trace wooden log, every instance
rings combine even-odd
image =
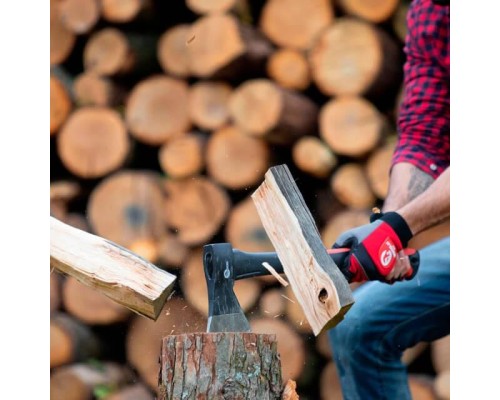
[[[180,283],[184,297],[191,306],[204,316],[208,316],[208,296],[206,280],[203,265],[203,257],[201,248],[193,249],[181,271]],[[234,285],[234,292],[239,302],[241,307],[244,312],[248,311],[256,302],[261,291],[261,286],[258,279],[247,279],[237,280]]]
[[[145,385],[141,383],[136,383],[124,386],[121,388],[113,392],[109,395],[104,398],[107,400],[155,400],[155,397],[152,391]]]
[[[241,129],[236,126],[229,125],[214,132],[208,139],[206,151],[206,167],[208,175],[215,181],[227,188],[231,190],[247,189],[256,185],[260,182],[269,166],[270,160],[270,153],[268,145],[263,139],[246,135]]]
[[[450,400],[451,396],[450,371],[444,371],[438,374],[435,379],[433,387],[437,397],[440,400]]]
[[[296,297],[302,308],[315,335],[336,325],[354,302],[348,283],[327,252],[321,241],[315,222],[287,166],[283,165],[270,168],[265,176],[265,180],[252,195],[263,224],[283,265],[284,271]],[[292,225],[289,221],[295,221]]]
[[[404,0],[400,1],[392,18],[392,26],[394,31],[399,39],[403,42],[405,41],[407,33],[407,15],[410,3],[410,1]]]
[[[402,81],[402,65],[403,61],[399,45],[385,31],[369,23],[349,17],[338,18],[332,25],[322,32],[309,54],[309,61],[313,80],[322,93],[330,96],[347,95],[364,95],[370,97],[379,98],[398,88]]]
[[[160,65],[165,73],[181,78],[188,78],[191,73],[189,51],[188,47],[191,39],[191,26],[188,24],[177,24],[167,29],[161,36],[158,41],[157,50],[157,57]]]
[[[254,26],[240,22],[236,17],[227,13],[213,13],[201,17],[192,24],[188,42],[188,54],[190,61],[190,69],[193,76],[200,78],[225,79],[241,79],[246,76],[253,76],[265,69],[265,64],[268,57],[272,52],[272,46]],[[214,48],[214,43],[218,44]]]
[[[396,137],[392,136],[386,140],[385,144],[374,150],[370,155],[365,164],[365,173],[370,187],[374,194],[380,199],[384,200],[387,196],[389,184],[391,160],[396,146]]]
[[[378,0],[368,3],[361,0],[339,0],[338,4],[345,14],[357,17],[373,23],[381,23],[390,19],[395,12],[400,1],[398,0]]]
[[[99,75],[94,72],[83,72],[75,78],[73,86],[75,101],[79,106],[90,106],[111,107],[115,107],[124,103],[126,96],[125,90],[121,88],[109,78]]]
[[[189,132],[172,138],[162,145],[159,150],[158,155],[159,163],[162,170],[169,178],[180,179],[191,177],[200,174],[204,168],[205,163],[204,158],[204,152],[205,138],[201,135],[194,132]]]
[[[320,390],[321,400],[343,400],[342,391],[337,369],[335,363],[331,360],[323,369],[320,376]]]
[[[132,371],[126,366],[121,365],[115,362],[97,362],[93,364],[78,363],[57,368],[50,376],[50,400],[88,400],[92,399],[102,391],[106,393],[131,383],[134,377]]]
[[[228,104],[232,89],[230,85],[221,81],[200,81],[190,86],[189,99],[189,113],[193,124],[202,129],[211,130],[215,130],[223,127],[229,121],[229,111]]]
[[[199,333],[167,336],[162,340],[161,367],[159,382],[159,400],[170,400],[183,398],[187,396],[194,398],[220,399],[224,398],[231,399],[280,399],[282,391],[282,381],[279,351],[274,335],[247,333],[222,332],[218,333]]]
[[[106,296],[94,288],[81,283],[77,279],[70,276],[65,281],[63,285],[62,297],[64,308],[69,314],[90,325],[110,325],[115,323],[127,321],[131,315],[131,310]]]
[[[351,208],[365,209],[373,207],[376,201],[376,197],[372,191],[368,180],[365,173],[364,166],[358,163],[348,162],[339,166],[333,174],[330,180],[330,186],[332,191],[341,203]]]
[[[326,0],[269,0],[264,4],[259,23],[260,28],[276,45],[295,49],[306,50],[312,46],[319,33],[332,23],[334,16],[334,10],[330,1]]]
[[[66,28],[78,35],[87,33],[92,30],[97,23],[100,17],[100,6],[97,0],[59,0],[58,3],[60,17],[62,22]]]
[[[118,29],[110,26],[106,26],[100,30],[92,33],[87,41],[83,50],[83,62],[85,71],[92,72],[104,76],[143,75],[153,70],[156,59],[156,38],[145,34],[137,34],[125,33]]]
[[[86,325],[75,318],[64,312],[51,313],[50,320],[50,368],[54,368],[72,363],[85,361],[89,358],[96,358],[100,356],[101,352],[101,345],[97,335]]]
[[[367,210],[344,209],[334,214],[321,230],[321,235],[323,243],[327,248],[330,248],[341,234],[346,231],[353,228],[369,223],[370,210]]]
[[[101,181],[93,190],[89,197],[87,205],[87,213],[92,229],[96,234],[125,247],[140,239],[159,239],[165,231],[165,223],[163,219],[164,197],[159,174],[148,170],[122,170]]]
[[[162,339],[167,335],[206,331],[206,327],[207,321],[187,303],[183,300],[177,297],[173,297],[165,305],[157,320],[154,322],[145,318],[135,317],[129,324],[125,343],[127,363],[135,369],[140,377],[148,387],[158,393],[158,380],[160,367],[159,360],[161,352]]]
[[[360,97],[346,96],[339,96],[323,105],[319,115],[319,130],[321,138],[325,141],[336,154],[359,158],[365,156],[377,146],[381,141],[385,132],[386,126],[386,121],[383,116],[375,107],[372,103]]]
[[[50,3],[50,66],[55,65],[62,64],[70,55],[75,45],[76,39],[76,35],[63,24],[61,19],[60,10],[58,6],[59,0],[51,0]]]
[[[294,90],[304,90],[309,87],[311,80],[308,61],[302,52],[294,49],[286,48],[280,48],[269,57],[266,67],[268,76],[282,87]]]
[[[230,115],[236,125],[244,132],[256,136],[263,137],[272,142],[287,144],[306,134],[312,134],[316,132],[317,126],[318,108],[312,100],[300,93],[282,88],[269,79],[260,78],[246,81],[235,89],[232,94],[229,103]]]
[[[57,311],[61,308],[61,293],[62,281],[63,279],[61,275],[55,272],[51,268],[50,277],[50,313]]]
[[[104,20],[113,23],[117,23],[121,24],[131,22],[139,18],[141,14],[147,13],[152,11],[152,2],[149,0],[101,0],[101,15]]]
[[[336,156],[324,141],[314,136],[306,135],[293,144],[292,151],[293,160],[296,166],[301,170],[317,178],[325,178],[330,175],[333,168],[337,165],[338,161]]]
[[[166,197],[164,203],[164,216],[168,227],[175,230],[180,241],[186,245],[193,246],[209,241],[219,230],[226,219],[230,206],[230,200],[226,191],[218,185],[205,176],[198,176],[198,177],[181,180],[168,180],[164,182],[164,186]]]
[[[57,150],[63,164],[73,174],[82,178],[98,178],[108,174],[124,165],[130,150],[130,143],[125,125],[118,112],[108,108],[92,107],[83,107],[76,110],[71,114],[58,135]]]
[[[262,316],[274,318],[277,318],[285,315],[285,299],[283,296],[283,290],[280,288],[272,288],[262,292],[259,302],[259,310]]]
[[[189,9],[196,13],[201,15],[205,14],[214,13],[223,13],[232,9],[236,5],[236,0],[186,0],[186,4]]]
[[[433,390],[433,381],[432,377],[421,374],[409,374],[408,380],[411,396],[413,400],[437,400]]]
[[[173,234],[167,233],[159,239],[157,246],[159,263],[160,263],[171,268],[181,268],[188,255],[189,251],[189,247],[180,241],[178,237]]]
[[[440,339],[436,340],[431,343],[431,359],[434,370],[437,374],[450,370],[450,334]]]
[[[263,317],[265,318],[253,318],[249,321],[252,332],[263,334],[275,334],[277,341],[277,349],[281,359],[282,373],[283,380],[291,379],[295,380],[299,378],[303,372],[306,359],[306,353],[304,340],[301,337],[289,324],[277,318]]]
[[[191,125],[188,110],[188,84],[184,81],[161,75],[155,75],[141,81],[132,89],[127,102],[125,112],[125,119],[131,134],[139,141],[152,145],[159,146],[177,134],[189,131]]]
[[[50,134],[53,135],[57,133],[67,118],[71,111],[73,104],[68,92],[64,86],[57,77],[51,75],[50,78]]]
[[[98,289],[103,294],[139,314],[155,319],[171,290],[176,278],[167,272],[159,269],[136,255],[117,245],[98,236],[79,230],[50,217],[50,264],[59,271],[75,278],[80,282],[94,289]]]

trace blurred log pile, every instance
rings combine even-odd
[[[325,246],[331,246],[341,231],[367,222],[372,207],[381,205],[387,193],[390,158],[396,142],[397,109],[402,95],[403,44],[408,1],[304,0],[50,0],[50,66],[51,214],[64,222],[106,238],[137,253],[179,277],[177,288],[156,323],[139,316],[76,281],[50,271],[51,399],[154,399],[157,392],[161,339],[167,335],[206,330],[207,296],[200,247],[211,242],[231,242],[234,248],[249,251],[274,251],[250,197],[271,165],[287,163],[320,229]],[[326,335],[315,337],[292,293],[271,276],[238,281],[234,289],[255,333],[276,333],[283,367],[283,381],[294,379],[301,399],[341,399],[339,384]],[[415,399],[449,399],[449,339],[429,346],[422,344],[405,353]],[[413,239],[418,248],[446,234],[450,226],[445,224]]]

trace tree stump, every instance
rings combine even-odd
[[[159,400],[207,398],[212,399],[230,399],[234,400],[257,399],[280,399],[282,390],[281,364],[275,335],[248,333],[196,333],[192,334],[172,335],[162,338],[161,365],[159,380]]]

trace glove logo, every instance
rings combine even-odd
[[[380,248],[379,253],[379,257],[380,263],[383,267],[387,267],[392,264],[393,260],[395,260],[396,254],[396,248],[393,242],[388,237],[383,243]]]

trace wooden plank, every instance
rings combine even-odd
[[[321,332],[334,326],[343,319],[345,313],[354,302],[348,283],[341,272],[328,254],[322,242],[314,220],[287,166],[281,165],[269,168],[265,176],[265,180],[252,195],[264,227],[275,248],[294,293],[303,310],[316,336]]]

